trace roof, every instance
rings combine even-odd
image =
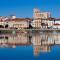
[[[58,24],[53,24],[56,25],[60,25],[60,24],[56,23]]]
[[[52,21],[56,19],[54,18],[34,18],[36,19],[32,18],[35,20],[35,19],[39,20],[37,19],[46,20],[52,20]]]
[[[8,19],[4,21],[13,21],[17,22],[18,20],[18,22],[23,21],[28,21],[26,22],[33,20],[29,18],[17,18],[13,19]]]

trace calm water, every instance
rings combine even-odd
[[[60,60],[60,33],[36,33],[32,34],[34,33],[29,34],[25,33],[26,34],[22,33],[24,34],[21,33],[19,34],[14,34],[16,35],[12,34],[0,34],[0,60]]]

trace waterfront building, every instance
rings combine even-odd
[[[28,28],[30,23],[32,19],[28,18],[16,18],[16,16],[13,16],[9,18],[5,18],[5,20],[1,19],[0,20],[0,28],[12,28],[13,29],[14,28],[19,29]]]
[[[53,20],[48,20],[48,28],[53,28],[54,22]]]
[[[52,29],[60,29],[60,19],[50,18],[48,21],[48,27]]]
[[[50,17],[50,13],[48,12],[40,12],[40,10],[36,8],[35,10],[34,8],[33,17],[32,26],[35,28],[47,28],[48,24],[48,20],[45,20]]]
[[[18,18],[14,15],[9,16],[11,17],[4,17],[0,16],[0,28],[15,28],[19,29],[24,28],[28,28],[30,26],[32,19],[30,18]]]
[[[54,24],[53,27],[55,29],[60,29],[60,24]]]
[[[53,28],[58,29],[60,29],[60,19],[56,19],[58,20],[54,20]]]
[[[7,24],[8,22],[8,27],[13,28],[22,29],[20,28],[24,29],[22,28],[28,28],[29,26],[29,21],[31,21],[31,19],[20,18],[17,18],[13,19],[6,20]]]
[[[8,27],[11,28],[17,28],[18,29],[25,28],[29,27],[29,20],[24,18],[17,18],[13,19],[6,20],[7,24],[8,22]]]
[[[5,28],[6,24],[5,20],[10,19],[8,17],[4,17],[0,16],[0,28]]]
[[[40,15],[40,11],[38,9],[34,9],[33,12],[33,17],[32,26],[35,28],[41,28],[41,22]]]

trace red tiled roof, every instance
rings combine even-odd
[[[60,24],[53,24],[56,25],[60,25]]]
[[[17,18],[13,19],[8,19],[4,21],[16,21],[14,22],[20,21],[18,22],[23,21],[31,21],[33,19],[23,18]]]

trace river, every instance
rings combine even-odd
[[[10,34],[0,34],[0,60],[60,60],[60,33],[55,33],[57,32],[51,33],[46,33],[48,32],[44,33],[46,32],[41,32],[39,33],[33,33],[27,34],[29,33],[24,33]]]

